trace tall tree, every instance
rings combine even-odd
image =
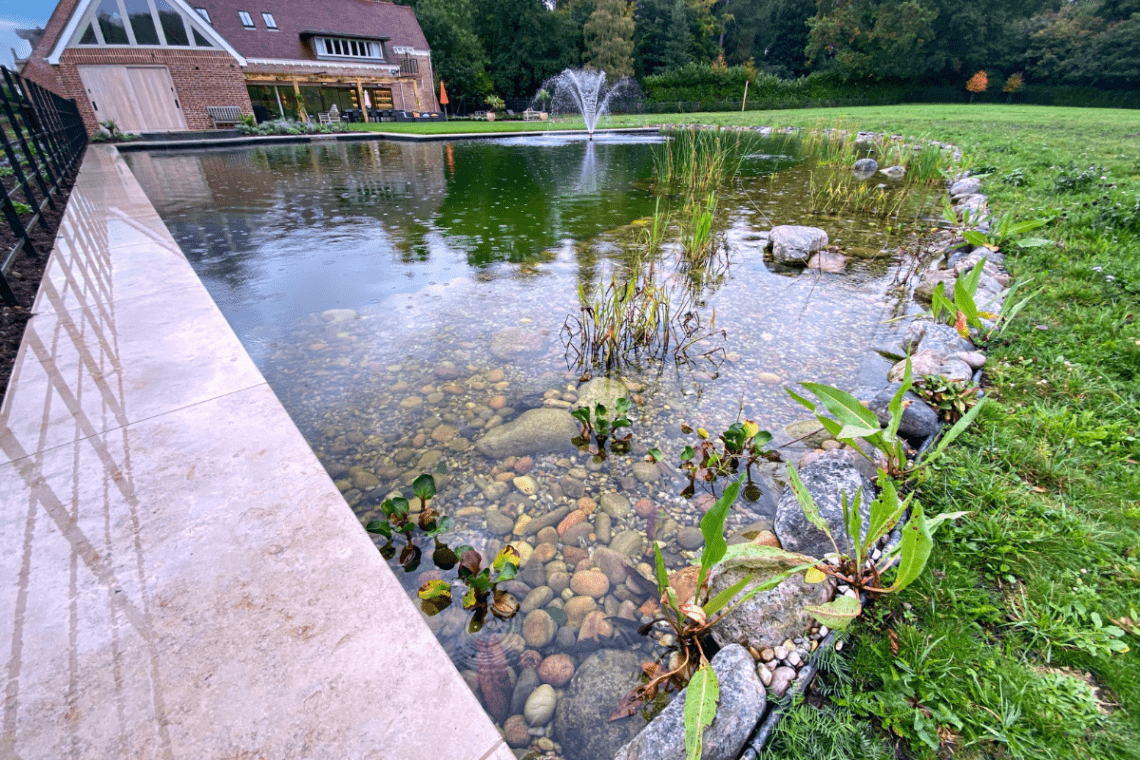
[[[627,76],[632,76],[634,72],[632,55],[634,48],[633,36],[635,27],[631,9],[625,0],[598,0],[596,8],[584,26],[584,36],[586,44],[586,63],[600,70],[604,70],[611,79]]]
[[[480,42],[473,32],[470,0],[417,0],[412,4],[432,53],[432,66],[437,79],[445,82],[449,91],[449,97],[454,100],[464,98],[478,102],[491,91],[492,83],[487,71],[487,57]]]
[[[577,62],[580,29],[571,28],[568,15],[553,10],[540,0],[472,0],[473,28],[486,53],[494,91],[504,97],[532,97],[545,80]]]
[[[807,22],[816,12],[816,0],[755,0],[748,2],[735,1],[720,8],[722,14],[731,11],[731,20],[722,15],[725,30],[723,47],[728,65],[744,64],[751,58],[760,70],[787,77],[803,75],[807,70],[805,54],[809,30]]]
[[[932,23],[937,16],[937,11],[916,0],[819,0],[817,15],[808,21],[811,29],[806,53],[817,69],[827,70],[843,80],[910,80],[922,75],[926,69],[926,61],[934,34]]]

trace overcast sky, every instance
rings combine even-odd
[[[12,57],[11,48],[15,48],[20,57],[26,56],[31,50],[27,42],[17,37],[13,30],[18,28],[44,27],[56,3],[52,0],[4,0],[0,0],[0,62],[9,67],[12,65]]]

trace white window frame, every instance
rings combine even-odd
[[[377,41],[343,37],[322,37],[314,37],[315,51],[318,57],[352,60],[385,61],[382,42]]]
[[[261,15],[267,29],[273,31],[279,31],[279,28],[272,13],[268,12],[261,12]]]
[[[242,10],[238,10],[237,13],[244,28],[249,29],[256,29],[254,21],[251,14],[247,11]]]

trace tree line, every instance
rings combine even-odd
[[[1016,73],[1027,83],[1087,86],[1120,90],[1140,87],[1140,0],[782,0],[398,0],[413,7],[430,45],[435,75],[446,83],[450,95],[476,104],[491,93],[504,97],[532,97],[545,80],[567,67],[594,66],[615,77],[629,75],[639,79],[696,67],[744,67],[750,76],[761,72],[787,79],[817,73],[838,84],[880,82],[962,87],[981,69],[998,87]]]

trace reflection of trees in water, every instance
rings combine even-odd
[[[486,143],[454,145],[456,172],[449,174],[447,196],[434,223],[452,246],[465,252],[469,264],[478,266],[497,261],[523,262],[567,239],[589,240],[605,229],[623,225],[648,212],[648,197],[643,193],[630,190],[634,182],[647,179],[651,170],[650,152],[629,146],[599,145],[584,142],[553,146],[501,145]]]
[[[189,154],[129,154],[128,161],[182,247],[204,277],[215,279],[236,290],[248,280],[248,265],[263,254],[258,241],[269,236],[288,246],[311,240],[313,245],[332,248],[339,243],[354,242],[363,234],[375,236],[375,227],[387,234],[368,246],[378,253],[388,252],[397,262],[420,261],[428,258],[426,221],[434,215],[446,191],[442,144],[371,142],[289,145],[266,148],[219,150]]]

